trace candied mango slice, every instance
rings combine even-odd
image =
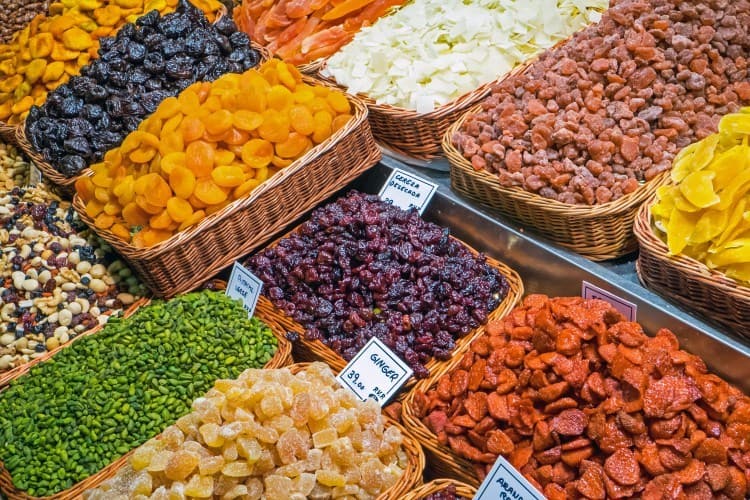
[[[671,215],[666,228],[667,234],[667,243],[670,254],[675,255],[679,254],[684,250],[687,245],[699,218],[701,214],[685,212],[676,208]]]
[[[704,212],[698,221],[690,237],[689,244],[694,245],[710,242],[722,233],[726,227],[729,220],[729,210],[715,210],[711,209]]]
[[[244,163],[254,168],[266,167],[271,161],[274,155],[274,148],[271,142],[261,139],[252,139],[242,147],[242,152],[241,156]]]
[[[212,171],[211,176],[214,182],[221,187],[235,187],[241,185],[245,179],[245,173],[239,166],[221,166],[217,167]]]
[[[210,143],[203,141],[194,141],[188,145],[185,152],[186,158],[186,166],[194,173],[197,178],[206,177],[210,176],[214,165],[215,149]]]
[[[680,191],[687,200],[695,206],[701,208],[706,208],[717,204],[721,201],[720,198],[714,191],[712,182],[715,176],[715,172],[708,170],[702,170],[691,173],[680,182]]]
[[[250,132],[258,128],[263,123],[263,117],[260,113],[244,109],[239,109],[232,114],[232,125],[238,129]]]
[[[722,117],[718,125],[719,137],[721,134],[740,135],[746,136],[750,134],[750,114],[744,113],[732,113]]]
[[[172,197],[167,203],[166,210],[172,220],[181,223],[188,219],[193,213],[193,207],[184,198]]]
[[[670,173],[671,177],[674,182],[680,182],[691,173],[697,171],[701,170],[707,166],[713,158],[715,149],[719,142],[720,138],[718,134],[714,134],[696,143],[685,148],[677,155],[673,161],[673,168]]]
[[[213,205],[221,203],[227,199],[227,192],[215,183],[209,178],[204,178],[197,181],[194,193],[195,197],[207,205]]]

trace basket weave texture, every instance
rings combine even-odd
[[[405,495],[421,484],[426,462],[424,453],[420,444],[402,425],[385,415],[389,426],[396,426],[401,432],[403,436],[403,446],[408,458],[408,463],[403,475],[395,485],[375,499],[378,500],[403,500]],[[295,374],[306,369],[309,363],[303,362],[299,362],[289,366],[290,371]]]
[[[401,500],[421,500],[432,494],[443,490],[451,485],[455,486],[456,494],[465,498],[472,499],[476,493],[476,488],[462,482],[450,479],[436,479],[422,485],[403,496]]]
[[[623,256],[636,250],[639,245],[633,233],[633,222],[639,207],[647,199],[653,195],[658,187],[668,182],[670,173],[665,172],[642,185],[633,192],[614,201],[598,205],[588,206],[571,205],[546,198],[518,187],[503,187],[496,176],[485,171],[476,171],[453,144],[452,137],[469,115],[482,110],[480,105],[470,110],[446,131],[443,140],[443,148],[451,165],[450,172],[452,188],[459,193],[488,207],[497,213],[535,230],[553,242],[596,261],[611,259]]]
[[[293,356],[296,362],[304,362],[323,361],[336,371],[342,370],[348,362],[332,349],[319,340],[306,340],[304,327],[290,317],[284,315],[284,324],[288,331],[297,333],[300,339],[292,343]],[[489,313],[487,321],[493,321],[501,318],[511,310],[523,296],[523,283],[517,272],[501,262],[489,256],[485,256],[488,265],[499,271],[506,279],[509,285],[509,292],[497,308]],[[430,372],[429,380],[438,375],[442,375],[455,359],[460,359],[461,355],[467,351],[473,339],[485,333],[483,325],[468,334],[456,340],[456,345],[451,354],[451,360],[442,361],[432,358],[425,366]],[[398,400],[403,399],[406,395],[416,384],[416,379],[412,377],[402,388],[400,393],[394,398]],[[268,245],[273,248],[277,243],[297,230],[296,228]],[[466,243],[462,242],[475,256],[479,253]]]
[[[691,311],[696,311],[710,318],[730,330],[750,339],[750,288],[690,257],[682,255],[669,255],[667,246],[657,234],[652,222],[650,210],[656,199],[654,197],[642,206],[635,221],[634,232],[640,245],[640,252],[635,266],[641,282],[647,287],[670,299],[678,302]]]
[[[72,177],[68,177],[62,174],[47,161],[40,152],[37,152],[29,141],[26,135],[26,124],[25,121],[17,126],[10,126],[0,122],[0,136],[5,133],[13,133],[13,142],[17,144],[38,167],[49,184],[54,187],[58,194],[67,199],[72,199],[75,193],[75,183],[78,178],[93,175],[93,171],[88,167],[84,169],[77,175]],[[269,59],[269,55],[267,49],[251,41],[251,46],[260,53],[260,60],[256,68]],[[218,19],[226,13],[225,9],[220,10]]]
[[[363,104],[353,99],[354,117],[331,137],[273,176],[254,190],[246,197],[233,202],[220,211],[207,217],[197,224],[152,247],[138,248],[123,241],[109,231],[95,228],[93,221],[86,213],[82,200],[76,195],[73,205],[83,221],[118,251],[155,295],[169,297],[187,291],[268,240],[280,230],[325,199],[379,161],[381,156],[372,136],[367,120],[367,111]]]
[[[0,461],[0,491],[10,500],[69,500],[81,498],[81,494],[85,491],[95,487],[115,475],[120,468],[125,465],[133,450],[127,453],[97,473],[78,483],[68,489],[53,495],[45,497],[33,497],[14,487],[10,474]],[[278,320],[281,316],[267,301],[259,300],[254,316],[261,320],[269,326],[278,341],[277,351],[263,368],[281,368],[291,363],[291,347],[289,342],[285,337],[285,331]],[[22,366],[25,370],[16,374],[16,378],[28,372],[31,367],[50,358],[65,346],[62,346],[27,364]],[[128,315],[135,313],[138,308],[148,304],[149,300],[143,299],[134,304],[128,311]],[[97,333],[102,327],[98,327],[76,337],[72,342],[80,338]]]
[[[9,125],[0,121],[0,139],[7,144],[18,145],[17,132],[17,127],[13,125]]]

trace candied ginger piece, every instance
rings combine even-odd
[[[169,460],[173,454],[173,452],[166,450],[162,450],[157,452],[153,455],[149,464],[146,468],[147,471],[152,472],[161,472],[165,470]]]
[[[290,429],[282,434],[276,442],[276,448],[282,464],[289,464],[305,456],[310,448],[309,436],[305,433],[296,429]]]
[[[237,461],[228,463],[222,468],[221,473],[226,476],[232,478],[249,477],[253,473],[253,469],[247,462],[243,461]]]
[[[342,486],[346,484],[346,480],[345,476],[335,471],[331,470],[324,470],[326,469],[316,471],[316,478],[317,482],[325,486],[335,487],[338,486]]]
[[[315,474],[304,472],[292,480],[292,491],[295,492],[308,496],[315,486],[316,482]]]
[[[207,423],[199,427],[200,435],[206,445],[212,448],[218,448],[224,445],[225,439],[221,433],[221,427],[215,423]]]
[[[328,428],[317,432],[312,435],[313,441],[315,448],[324,448],[334,443],[338,438],[338,434],[335,428]]]
[[[284,500],[288,498],[292,487],[292,479],[278,475],[273,474],[266,476],[264,479],[265,493],[267,500]]]
[[[205,456],[200,458],[199,465],[199,473],[204,476],[208,476],[216,474],[221,471],[221,470],[225,464],[224,456],[219,455],[215,456]]]
[[[236,442],[237,450],[239,456],[245,458],[249,463],[253,463],[260,459],[262,448],[260,444],[257,440],[252,438],[240,437]]]
[[[198,465],[200,458],[197,454],[184,450],[178,450],[169,459],[165,468],[164,473],[167,478],[174,481],[182,480],[188,477]]]
[[[210,476],[197,475],[192,476],[185,486],[184,491],[187,496],[198,498],[211,498],[214,492],[214,478]]]

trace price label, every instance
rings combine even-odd
[[[345,387],[351,390],[358,397],[364,401],[369,398],[374,400],[382,407],[412,375],[413,371],[379,339],[372,337],[364,347],[346,366],[337,377],[338,381]]]
[[[608,291],[594,285],[586,281],[582,281],[582,297],[586,299],[596,299],[603,300],[611,304],[614,308],[628,319],[628,321],[635,322],[637,314],[637,305],[631,302],[621,298]]]
[[[247,310],[249,317],[252,317],[259,297],[262,289],[263,284],[261,280],[239,263],[235,261],[226,290],[226,295],[232,298],[241,300],[245,309]]]
[[[437,190],[437,185],[411,173],[407,173],[399,169],[395,169],[388,178],[379,194],[380,198],[387,203],[393,204],[405,210],[412,208],[416,208],[421,215],[434,194]]]
[[[30,166],[29,179],[29,183],[31,186],[35,186],[39,185],[42,181],[42,174],[38,167],[32,163]]]
[[[526,479],[501,456],[499,456],[490,472],[481,485],[473,499],[476,500],[545,500],[546,497],[532,486]]]

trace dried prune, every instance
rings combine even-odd
[[[73,137],[65,140],[63,145],[66,152],[77,155],[82,156],[86,156],[91,153],[91,149],[90,145],[88,141],[85,137]]]
[[[128,45],[127,56],[129,61],[134,62],[139,62],[143,60],[147,52],[147,48],[143,45],[139,43],[132,42]]]

